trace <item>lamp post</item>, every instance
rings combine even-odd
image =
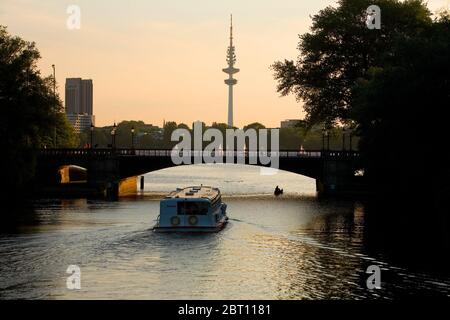
[[[53,87],[55,102],[56,104],[56,77],[55,64],[52,64],[53,72]]]
[[[322,130],[322,151],[326,150],[325,149],[325,130],[326,132],[325,126]]]
[[[330,136],[329,131],[330,130],[326,129],[325,133],[327,140],[327,151],[331,150],[330,149]]]
[[[115,142],[116,130],[117,128],[116,123],[114,123],[113,128],[111,132],[112,141],[111,145],[113,150],[115,149]]]
[[[131,139],[132,137],[131,142],[131,148],[134,149],[134,136],[135,130],[134,125],[131,129]]]
[[[53,74],[53,91],[54,95],[55,111],[56,109],[56,77],[55,64],[52,64]],[[57,141],[56,126],[54,129],[54,146],[56,149],[57,145]]]
[[[345,151],[346,151],[345,140],[346,131],[346,127],[342,127],[342,150]]]
[[[322,150],[325,151],[329,151],[330,147],[330,143],[329,132],[328,128],[325,125],[324,128],[322,130]],[[327,145],[325,149],[325,140],[327,141]]]
[[[93,149],[93,138],[94,126],[92,122],[91,121],[90,130],[90,148]]]
[[[349,130],[349,141],[350,147],[349,145],[349,149],[351,152],[353,148],[352,145],[352,136],[353,138],[352,134],[352,130]]]

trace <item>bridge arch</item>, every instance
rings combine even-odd
[[[171,154],[172,150],[164,150],[156,152],[153,150],[136,150],[133,156],[122,156],[120,162],[120,174],[121,178],[140,175],[151,172],[167,168],[197,164],[201,163],[195,163],[193,155],[189,163],[176,164],[172,161]],[[278,169],[298,174],[316,179],[320,177],[322,169],[322,160],[319,152],[308,152],[301,154],[304,156],[298,157],[299,152],[279,152],[284,156],[279,156],[279,164]],[[271,163],[267,164],[263,164],[259,161],[255,164],[248,163],[248,154],[244,164],[247,165],[261,167],[270,167]],[[227,163],[226,155],[224,155],[221,163]],[[237,156],[234,156],[234,163],[237,163]],[[147,151],[153,151],[150,153]]]
[[[86,183],[88,179],[88,170],[85,168],[75,165],[63,165],[57,168],[57,170],[59,175],[58,179],[60,184],[79,183]]]
[[[300,194],[314,196],[316,192],[316,180],[312,178],[280,169],[275,175],[262,175],[260,171],[261,166],[245,164],[200,164],[198,165],[186,165],[167,168],[150,172],[143,175],[145,184],[143,191],[156,193],[165,192],[180,187],[194,185],[212,185],[220,188],[224,194],[248,194],[252,195],[259,194],[272,194],[277,185],[287,193]]]

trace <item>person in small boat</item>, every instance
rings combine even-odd
[[[279,195],[283,193],[283,189],[281,189],[277,186],[279,185],[277,185],[274,192],[274,195],[278,196]]]

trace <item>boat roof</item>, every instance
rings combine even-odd
[[[181,188],[177,188],[177,190],[171,192],[163,199],[176,199],[180,198],[189,199],[195,199],[202,198],[207,199],[211,201],[217,197],[220,193],[220,189],[207,186],[191,186],[193,187]]]

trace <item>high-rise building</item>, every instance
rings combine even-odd
[[[88,79],[90,80],[82,80],[81,85],[81,108],[80,113],[84,114],[93,115],[93,87],[92,80]]]
[[[82,78],[67,78],[65,86],[65,106],[66,114],[80,114],[81,98],[81,84]]]
[[[67,114],[84,114],[93,115],[93,85],[91,79],[71,78],[67,78],[65,88],[65,106]]]
[[[65,108],[68,120],[74,127],[76,132],[81,132],[89,128],[91,124],[95,124],[95,118],[93,114],[93,84],[91,79],[73,78],[67,78],[65,86]]]
[[[227,123],[229,127],[233,127],[233,86],[237,84],[237,80],[233,78],[233,74],[237,73],[241,70],[233,67],[236,61],[235,48],[233,44],[233,25],[232,16],[231,14],[230,37],[230,43],[227,52],[227,59],[228,67],[222,70],[229,75],[229,78],[224,81],[228,86],[228,119]]]

